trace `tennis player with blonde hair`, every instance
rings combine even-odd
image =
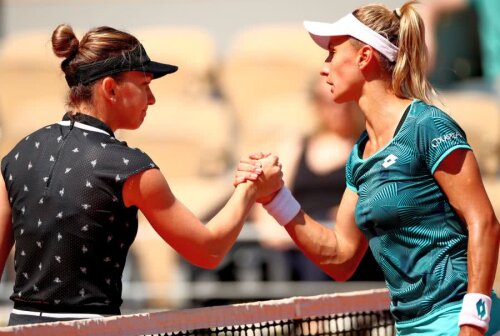
[[[301,250],[323,270],[337,280],[346,280],[351,276],[369,246],[383,271],[391,299],[391,312],[395,318],[398,335],[493,335],[500,330],[500,302],[492,290],[498,258],[500,226],[484,188],[476,160],[463,131],[447,114],[431,104],[433,90],[425,76],[427,56],[423,23],[415,8],[415,2],[411,1],[394,11],[375,3],[363,6],[333,23],[305,22],[305,27],[317,45],[329,51],[321,73],[331,87],[332,99],[339,103],[353,101],[358,104],[366,120],[366,129],[352,149],[346,168],[347,186],[338,211],[335,228],[330,229],[318,223],[301,210],[299,205],[285,186],[265,208],[286,230]],[[251,178],[249,174],[262,154],[255,154],[240,162],[235,183]]]

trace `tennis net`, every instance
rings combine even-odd
[[[394,322],[388,310],[389,298],[387,290],[381,289],[363,291],[291,298],[222,306],[156,312],[119,316],[97,319],[39,324],[0,328],[0,334],[12,335],[91,336],[103,335],[128,336],[153,335],[186,336],[312,336],[341,335],[345,336],[368,335],[395,335]]]

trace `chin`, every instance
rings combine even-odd
[[[122,127],[121,128],[121,129],[128,130],[134,130],[138,129],[142,125],[142,121],[140,121],[135,124],[131,124],[125,125]]]
[[[138,124],[134,126],[134,125],[129,128],[130,130],[134,130],[139,129],[142,124],[142,123],[143,122],[139,123]]]

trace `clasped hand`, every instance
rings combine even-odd
[[[254,183],[257,188],[257,192],[256,201],[264,204],[270,202],[284,184],[283,179],[282,167],[278,157],[269,153],[268,154],[260,153],[255,153],[245,157],[241,158],[239,163],[238,163],[233,184],[235,187],[239,184],[249,182]]]

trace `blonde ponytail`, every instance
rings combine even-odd
[[[353,12],[356,17],[367,26],[383,36],[399,48],[398,54],[395,62],[391,62],[382,55],[382,66],[391,76],[391,88],[396,96],[403,98],[414,99],[419,99],[427,103],[431,103],[436,94],[426,76],[426,72],[428,60],[428,54],[425,42],[425,33],[424,24],[420,16],[414,6],[418,1],[408,1],[399,10],[391,10],[382,5],[375,4],[363,6]]]
[[[425,42],[425,30],[423,21],[413,5],[417,2],[412,1],[404,4],[400,9],[401,14],[399,32],[399,50],[392,77],[392,83],[393,89],[397,96],[412,98],[417,98],[427,103],[431,103],[436,94],[426,76],[426,70],[428,66],[428,51]]]

